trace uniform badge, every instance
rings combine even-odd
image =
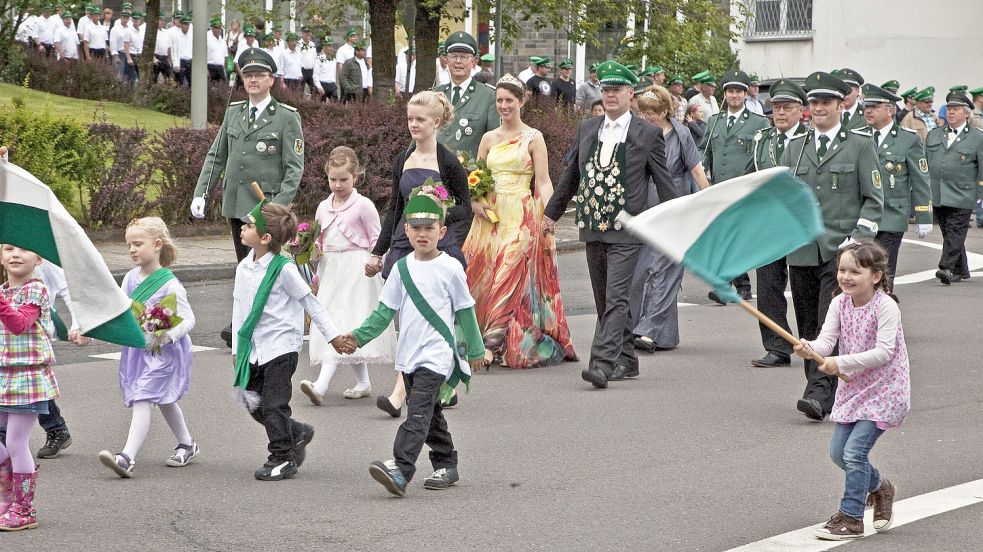
[[[919,169],[922,173],[928,173],[928,166],[927,161],[925,158],[921,158],[918,163]]]
[[[893,171],[895,166],[893,162],[889,161],[885,164],[885,168],[889,171]]]
[[[551,92],[551,87],[548,81],[542,80],[538,85],[540,92],[545,96],[549,96]]]
[[[460,141],[462,136],[462,132],[461,129],[458,129],[455,134],[455,140]]]
[[[472,127],[466,127],[464,130],[464,134],[468,136],[470,136],[473,134],[473,130]]]
[[[267,146],[265,142],[257,142],[256,147],[257,152],[262,153],[263,153],[267,150]]]
[[[881,178],[880,174],[878,170],[872,170],[872,178],[873,186],[877,189],[881,189]]]
[[[468,119],[464,118],[463,118],[459,120],[459,126],[462,127],[466,127],[468,124]]]
[[[294,152],[298,155],[303,155],[304,151],[304,143],[303,139],[296,139],[294,143]]]
[[[277,154],[277,150],[276,146],[272,145],[270,145],[267,150],[267,153],[272,156]]]

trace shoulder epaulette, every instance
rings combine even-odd
[[[492,90],[496,90],[496,87],[488,83],[480,83]]]
[[[790,140],[790,141],[799,139],[805,137],[810,133],[808,132],[804,132],[806,133],[799,134],[791,137]]]
[[[229,107],[240,105],[246,103],[246,100],[240,100],[238,101],[230,102],[229,105]]]
[[[917,131],[913,129],[899,125],[898,126],[899,128],[910,133],[915,134],[917,135]]]
[[[982,133],[983,133],[983,129],[978,128],[971,125],[970,126],[971,128]]]
[[[283,108],[289,110],[289,111],[298,112],[297,108],[294,107],[290,105],[282,103],[278,104]]]
[[[447,84],[443,84],[445,85],[439,85],[433,89],[434,91],[441,92],[445,92],[449,89],[449,85]]]
[[[851,129],[850,131],[851,133],[863,136],[870,138],[872,138],[872,134],[863,130],[859,129]]]
[[[751,117],[756,117],[768,119],[765,116],[749,110],[747,111]]]

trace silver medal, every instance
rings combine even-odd
[[[459,141],[460,141],[462,136],[462,132],[461,129],[458,129],[455,134],[455,139]]]
[[[276,154],[277,150],[276,146],[272,145],[271,144],[268,148],[267,153],[272,156]]]
[[[470,136],[473,134],[473,130],[472,127],[466,127],[464,131],[465,135]]]
[[[464,127],[466,127],[468,124],[468,119],[464,118],[463,118],[459,120],[459,126]]]
[[[257,142],[256,147],[257,152],[262,153],[263,153],[267,150],[267,146],[265,142]]]

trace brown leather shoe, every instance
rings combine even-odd
[[[824,540],[847,540],[860,538],[864,536],[864,525],[862,520],[850,517],[843,513],[838,511],[826,524],[816,530],[815,535],[818,538]]]
[[[868,503],[874,507],[873,518],[873,525],[876,532],[885,532],[889,530],[893,523],[893,504],[896,493],[896,487],[888,479],[882,479],[880,486],[875,492],[869,494]]]

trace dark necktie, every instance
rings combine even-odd
[[[452,101],[452,105],[457,105],[460,100],[461,87],[459,86],[454,86],[453,91]]]
[[[784,133],[780,133],[778,136],[778,143],[776,148],[777,160],[781,160],[785,147],[785,143],[787,139],[787,135]]]
[[[850,118],[850,113],[845,111],[843,114],[842,119],[842,124],[843,126],[847,126],[849,122]]]
[[[254,124],[256,118],[257,108],[254,106],[250,108],[249,121],[250,125]]]
[[[827,151],[828,142],[831,141],[829,137],[825,135],[821,135],[819,138],[820,145],[817,151],[817,155],[821,163]]]
[[[880,138],[881,134],[879,130],[875,131],[873,137],[874,137],[875,147],[879,147],[880,143]]]
[[[736,118],[735,116],[731,115],[728,118],[727,130],[730,131],[733,126],[735,122]]]

